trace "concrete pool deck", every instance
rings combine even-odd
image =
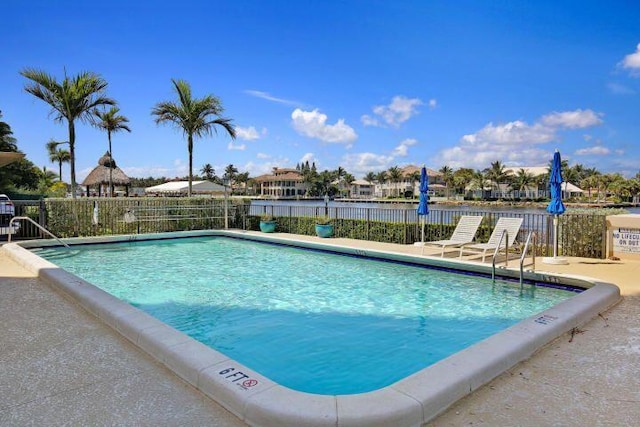
[[[243,425],[237,418],[175,376],[109,328],[7,258],[0,249],[0,315],[3,325],[0,329],[0,358],[3,368],[0,372],[0,425],[47,424],[111,425],[116,424],[181,425]],[[617,284],[625,297],[617,306],[570,334],[566,334],[548,345],[527,361],[516,366],[458,403],[427,425],[635,425],[640,419],[640,382],[637,375],[640,346],[638,319],[640,304],[640,262],[570,259],[570,264],[565,266],[538,264],[536,270],[589,276]],[[418,254],[419,247],[331,238],[331,243],[359,248]],[[292,236],[300,239],[319,240],[314,237]]]

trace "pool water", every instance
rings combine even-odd
[[[519,284],[493,284],[490,279],[468,274],[460,274],[423,267],[223,237],[203,237],[81,246],[70,251],[63,249],[39,249],[39,255],[282,385],[300,391],[321,394],[350,394],[367,392],[387,386],[524,319],[576,294],[570,291],[543,287],[521,294]]]

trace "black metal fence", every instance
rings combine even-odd
[[[288,204],[252,205],[250,200],[228,199],[225,216],[225,199],[195,198],[107,198],[49,199],[38,201],[15,201],[16,216],[28,216],[59,237],[127,234],[225,228],[225,217],[228,228],[259,231],[260,216],[267,214],[276,217],[278,232],[308,235],[314,235],[315,218],[329,216],[334,226],[334,236],[400,244],[412,244],[421,240],[422,224],[424,220],[425,241],[448,239],[461,215],[483,215],[483,221],[476,236],[477,241],[487,241],[499,217],[518,217],[524,220],[516,241],[523,243],[529,232],[534,231],[537,235],[536,254],[543,256],[552,254],[553,231],[552,216],[544,213],[526,213],[515,211],[497,211],[441,210],[433,207],[425,217],[419,217],[415,208],[381,207],[317,206]],[[606,223],[604,214],[594,213],[568,213],[559,217],[559,255],[605,258]],[[33,225],[24,221],[13,239],[29,239],[46,237]]]

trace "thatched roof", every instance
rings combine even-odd
[[[0,167],[7,165],[15,161],[17,161],[25,157],[25,154],[16,152],[0,152]]]
[[[112,178],[114,186],[125,186],[130,184],[130,180],[122,170],[116,166],[115,160],[110,157],[108,152],[99,159],[98,166],[94,168],[81,184],[84,186],[89,186],[109,183],[109,170],[111,165],[112,171]]]

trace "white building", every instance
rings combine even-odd
[[[188,194],[188,181],[171,181],[166,183],[146,188],[144,190],[147,195],[166,196],[184,196]],[[224,195],[225,191],[225,187],[210,181],[192,181],[192,195]]]

